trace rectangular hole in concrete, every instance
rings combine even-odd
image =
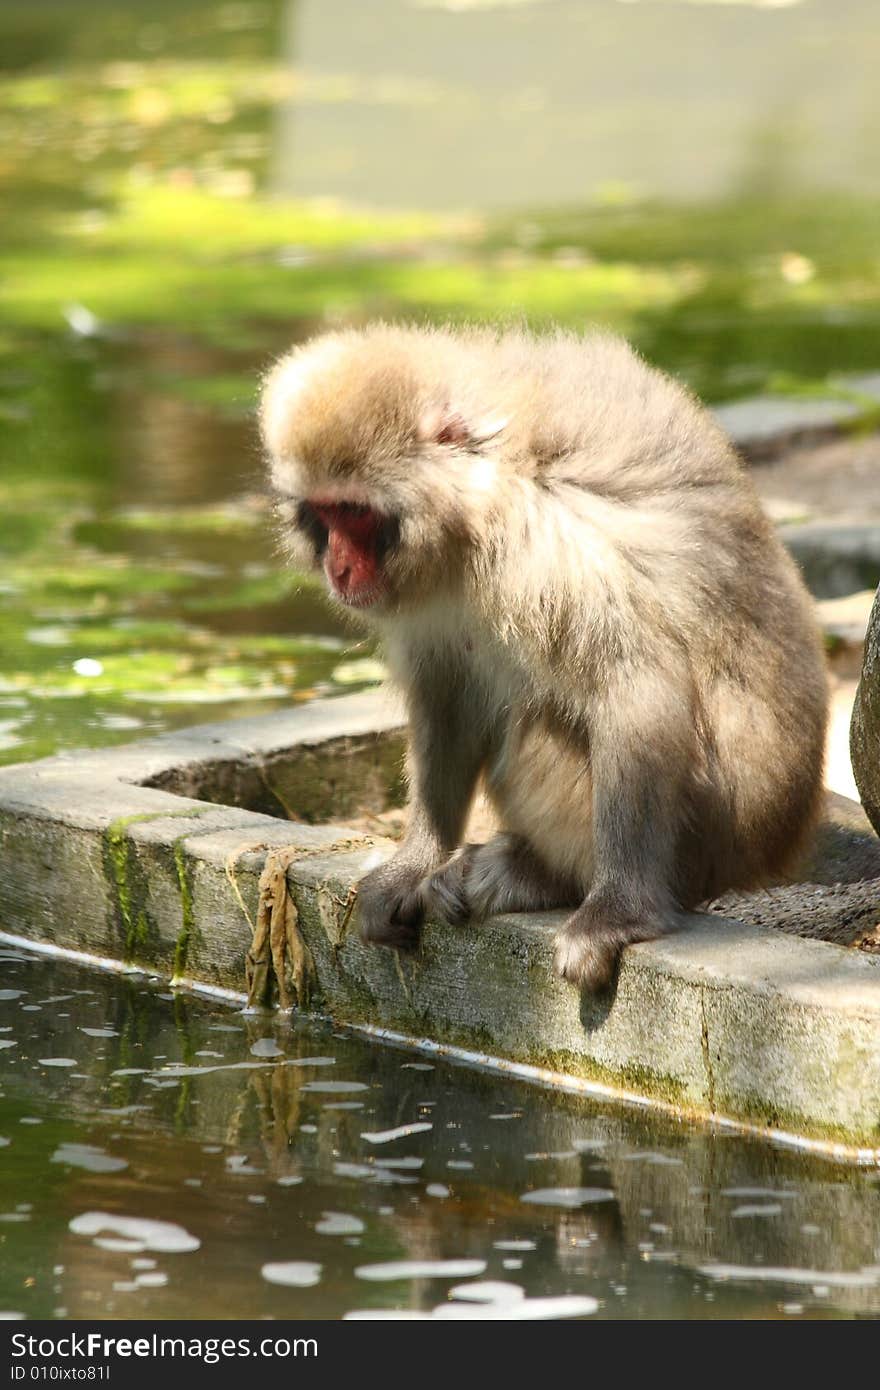
[[[242,752],[240,757],[227,756],[167,769],[140,784],[209,802],[313,824],[365,822],[364,827],[382,817],[374,828],[383,834],[393,833],[396,816],[390,815],[404,804],[406,793],[404,773],[405,742],[402,733],[392,732],[339,737],[311,745],[298,744],[291,748],[259,754]]]

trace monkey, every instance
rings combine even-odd
[[[279,360],[264,381],[259,415],[285,552],[293,564],[323,570],[330,597],[377,632],[408,712],[409,823],[396,855],[360,880],[358,897],[361,934],[369,943],[414,947],[427,916],[454,924],[507,912],[570,909],[554,941],[557,973],[583,990],[600,991],[612,985],[623,947],[671,932],[686,914],[731,889],[746,890],[784,878],[810,835],[820,804],[828,695],[824,661],[810,596],[760,505],[747,469],[710,413],[688,391],[611,334],[378,325],[321,335]],[[500,831],[483,845],[460,843],[478,783],[497,812]]]

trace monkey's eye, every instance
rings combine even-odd
[[[293,519],[296,527],[307,535],[315,548],[317,555],[320,556],[326,548],[328,540],[328,529],[310,502],[304,500],[297,503]]]

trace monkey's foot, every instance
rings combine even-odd
[[[431,910],[444,921],[456,926],[469,919],[482,920],[495,913],[535,911],[573,905],[581,896],[577,888],[554,877],[539,860],[529,844],[517,835],[502,832],[486,844],[468,844],[427,881],[427,895]]]
[[[472,917],[477,915],[468,890],[469,872],[477,846],[467,845],[427,880],[425,891],[429,907],[434,916],[452,925],[460,925]]]
[[[367,874],[358,886],[357,905],[362,939],[367,942],[399,949],[413,949],[418,943],[425,910],[425,897],[423,889],[423,873],[422,868],[392,860]]]
[[[651,914],[641,917],[630,917],[587,901],[559,930],[555,940],[555,962],[557,973],[580,989],[595,993],[606,990],[614,979],[622,950],[629,944],[656,939],[674,927],[674,920]]]
[[[248,1007],[269,1006],[275,984],[280,1009],[289,1010],[294,1002],[300,1008],[306,1008],[316,977],[313,958],[299,928],[298,913],[287,883],[287,869],[297,854],[296,848],[268,852],[259,884],[258,913],[251,946],[246,958],[246,976],[248,992]]]

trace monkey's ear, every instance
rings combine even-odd
[[[422,441],[428,443],[446,444],[465,449],[476,449],[501,433],[508,422],[506,418],[494,417],[476,421],[469,421],[459,412],[448,406],[435,406],[426,411],[420,423],[419,436]]]

